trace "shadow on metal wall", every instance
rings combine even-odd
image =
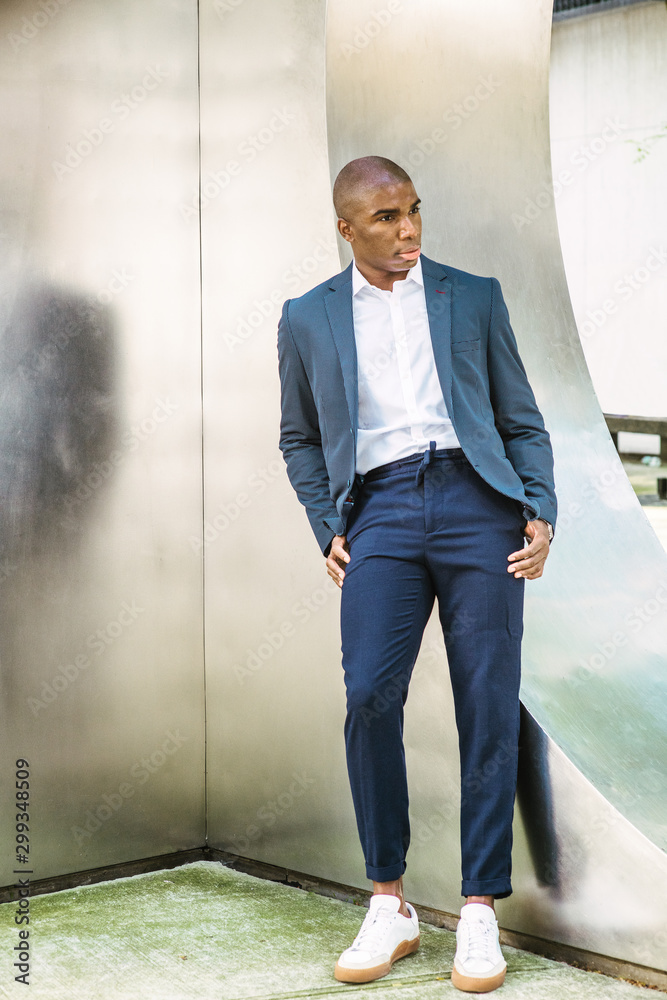
[[[86,519],[94,513],[94,497],[100,497],[113,469],[109,461],[118,431],[117,359],[112,317],[108,307],[72,291],[37,284],[20,289],[0,336],[0,493],[1,499],[0,558],[13,562],[48,545],[81,542]]]

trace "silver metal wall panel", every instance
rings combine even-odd
[[[341,731],[344,709],[337,620],[338,594],[328,587],[322,557],[287,479],[278,445],[279,419],[276,330],[283,301],[335,273],[339,266],[330,193],[325,120],[325,3],[310,0],[246,1],[237,5],[201,5],[201,25],[204,341],[205,538],[207,669],[207,733],[209,843],[215,847],[351,882],[358,875],[358,843],[348,794]]]
[[[201,437],[198,231],[183,216],[198,179],[197,4],[86,0],[56,3],[9,2],[0,10],[0,116],[3,123],[0,372],[1,611],[0,662],[2,689],[2,881],[13,884],[13,761],[28,758],[31,775],[32,879],[135,859],[202,844],[204,832],[201,556],[191,539],[201,536]]]

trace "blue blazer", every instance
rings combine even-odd
[[[555,525],[556,509],[551,442],[523,367],[498,281],[444,266],[422,256],[423,279],[435,362],[446,405],[462,449],[475,469],[494,489],[520,502],[526,519],[542,518]],[[285,301],[277,334],[282,405],[280,447],[287,465],[288,477],[306,511],[320,547],[326,554],[334,534],[343,535],[353,502],[349,494],[355,478],[358,417],[357,357],[353,324],[351,264],[345,270],[296,299]]]

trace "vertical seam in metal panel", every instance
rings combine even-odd
[[[201,43],[200,4],[197,0],[197,98],[198,128],[198,216],[199,238],[199,283],[200,305],[200,391],[201,413],[201,520],[202,542],[205,518],[205,460],[204,437],[204,351],[203,328],[203,264],[202,241],[201,191],[202,183],[201,112]],[[202,544],[202,561],[201,570],[202,592],[202,645],[204,753],[204,845],[208,846],[208,779],[207,756],[207,685],[206,656],[206,593],[205,548]]]

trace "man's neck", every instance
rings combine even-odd
[[[359,266],[355,259],[355,264],[362,275],[370,284],[383,290],[393,291],[393,284],[397,281],[405,280],[409,273],[409,269],[398,272],[381,271],[374,269],[369,269],[365,265]]]

